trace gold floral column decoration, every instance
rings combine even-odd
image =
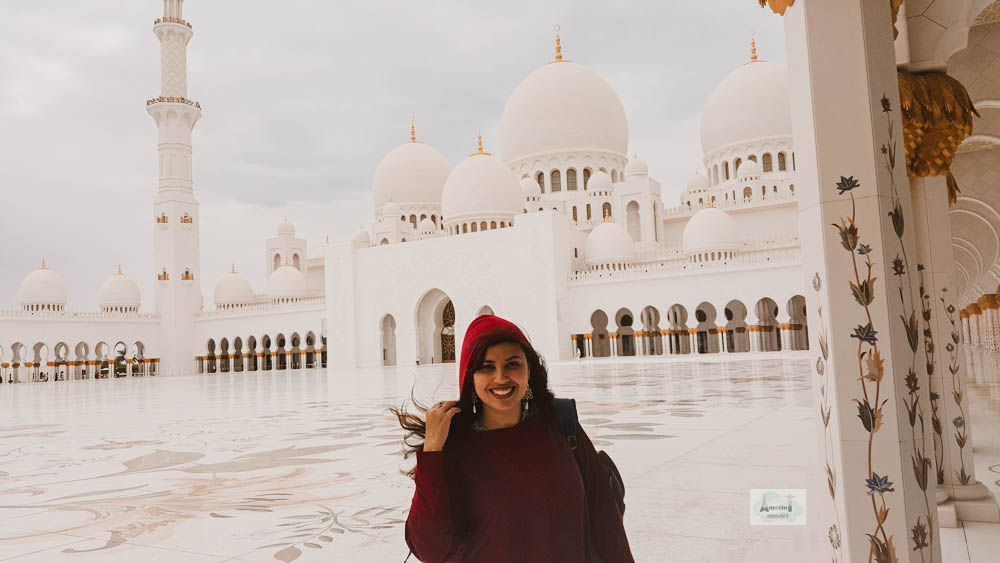
[[[904,133],[904,144],[908,176],[912,178],[945,175],[947,179],[949,204],[955,204],[960,190],[954,177],[950,171],[950,166],[959,146],[973,130],[973,116],[979,116],[967,91],[962,83],[942,72],[915,74],[900,70],[898,74]]]
[[[769,6],[772,10],[775,13],[783,16],[788,7],[794,4],[795,0],[757,0],[762,8]]]

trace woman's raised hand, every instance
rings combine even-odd
[[[441,451],[447,439],[449,432],[452,418],[462,410],[457,407],[458,401],[443,401],[436,404],[429,409],[426,414],[426,430],[423,451],[426,452]]]

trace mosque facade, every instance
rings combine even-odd
[[[186,59],[193,28],[183,17],[183,0],[164,0],[164,15],[153,24],[161,49],[161,92],[145,104],[158,132],[158,182],[151,215],[156,280],[153,313],[144,313],[138,285],[119,268],[100,288],[98,312],[74,312],[67,308],[66,280],[44,262],[21,281],[17,310],[0,311],[0,372],[6,381],[439,363],[454,361],[465,327],[479,314],[499,314],[518,322],[547,359],[683,354],[722,354],[807,349],[808,341],[796,190],[796,164],[785,67],[759,59],[754,47],[749,61],[726,76],[709,97],[701,121],[703,169],[686,182],[678,201],[663,201],[660,184],[637,154],[629,155],[629,121],[613,85],[581,64],[565,58],[557,36],[555,55],[517,85],[503,109],[495,151],[480,137],[472,154],[455,165],[415,134],[385,156],[373,173],[373,217],[349,240],[329,241],[313,251],[286,218],[263,245],[269,278],[261,293],[236,268],[215,283],[211,308],[205,308],[200,265],[200,214],[193,181],[191,134],[201,116],[201,105],[188,97]],[[574,96],[552,97],[554,91],[573,91]]]

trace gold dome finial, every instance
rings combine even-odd
[[[235,274],[236,273],[237,273],[235,269],[235,265],[233,262],[231,269],[231,273]]]
[[[477,133],[477,151],[471,155],[488,155],[491,153],[484,152],[482,138],[481,133]]]
[[[415,125],[414,118],[412,115],[410,119],[411,125],[410,123],[411,127],[410,126],[411,131],[410,142],[416,142],[415,131]]]
[[[558,23],[555,28],[556,34],[556,44],[555,51],[556,49],[555,61],[561,61],[563,60],[561,44],[561,39],[559,34],[561,27]]]
[[[42,257],[42,260],[41,269],[47,269],[46,262],[44,257]]]
[[[757,62],[758,60],[756,45],[756,31],[755,28],[752,32],[751,47],[751,58],[750,62]]]
[[[118,264],[116,274],[119,275],[123,275],[122,269],[120,264]]]

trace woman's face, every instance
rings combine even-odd
[[[528,389],[530,369],[523,349],[516,343],[507,342],[494,345],[487,349],[482,366],[474,374],[474,384],[475,390],[485,409],[492,409],[499,414],[520,409],[522,400]]]

